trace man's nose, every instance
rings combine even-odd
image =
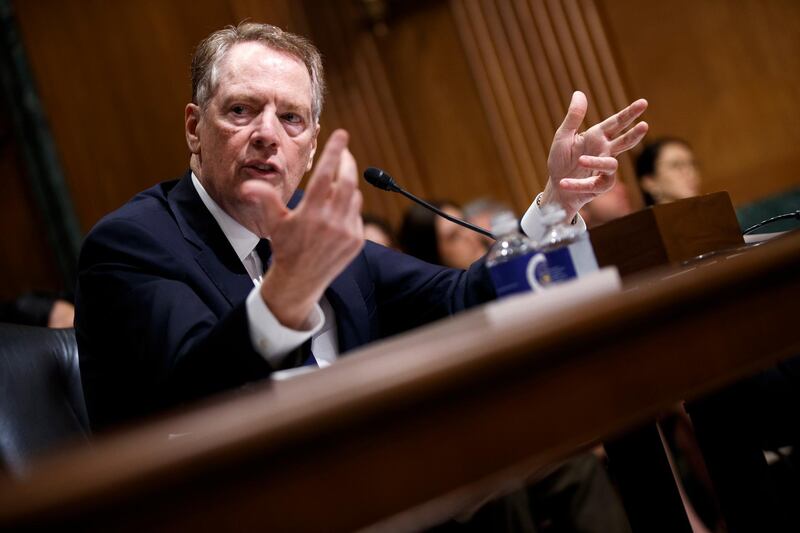
[[[278,129],[280,126],[278,118],[274,114],[268,113],[263,113],[253,122],[253,130],[251,134],[251,140],[254,145],[266,147],[276,145],[278,141]]]

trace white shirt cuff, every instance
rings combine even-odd
[[[538,204],[538,200],[542,193],[540,193],[534,199],[530,206],[521,220],[520,225],[525,234],[536,243],[544,237],[546,228],[541,219],[541,209]],[[586,231],[586,223],[578,213],[574,224],[577,229],[582,232]]]
[[[320,331],[324,324],[324,316],[320,307],[317,303],[308,319],[309,329],[305,330],[295,330],[282,325],[267,306],[260,294],[259,286],[255,286],[246,299],[246,309],[252,346],[270,365],[276,368],[280,367],[283,358],[291,351],[298,347],[315,334]]]

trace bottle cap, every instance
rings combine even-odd
[[[491,221],[492,233],[497,236],[506,234],[518,231],[519,229],[518,221],[512,212],[508,211],[502,211],[492,217]]]

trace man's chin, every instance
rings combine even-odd
[[[267,186],[278,195],[284,205],[288,205],[289,201],[294,193],[294,189],[289,189],[282,180],[277,184],[273,184],[268,181],[259,179],[247,179],[242,182],[242,186],[246,183],[250,184],[255,184],[255,188],[251,185],[249,187],[257,190],[263,190],[265,185]],[[241,187],[238,196],[238,209],[250,212],[254,209],[259,209],[260,203],[257,199],[257,195],[254,195],[252,191],[246,193],[241,189],[247,189],[247,187]]]
[[[232,205],[232,209],[224,209],[229,215],[240,224],[257,235],[263,236],[264,230],[264,208],[259,201],[255,199],[240,198]]]
[[[253,183],[267,185],[273,189],[280,192],[283,188],[283,179],[279,176],[255,176],[245,173],[241,181],[242,184],[247,183]]]

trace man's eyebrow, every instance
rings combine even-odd
[[[222,101],[226,104],[235,101],[241,101],[252,102],[258,100],[254,96],[245,92],[231,92],[224,96]]]
[[[306,104],[296,102],[288,101],[284,101],[282,106],[281,106],[284,110],[296,113],[305,114],[311,114],[311,106]]]
[[[297,108],[301,109],[306,108],[310,108],[310,103],[305,103],[302,98],[292,98],[293,95],[286,95],[289,97],[280,98],[281,103],[286,107]]]

